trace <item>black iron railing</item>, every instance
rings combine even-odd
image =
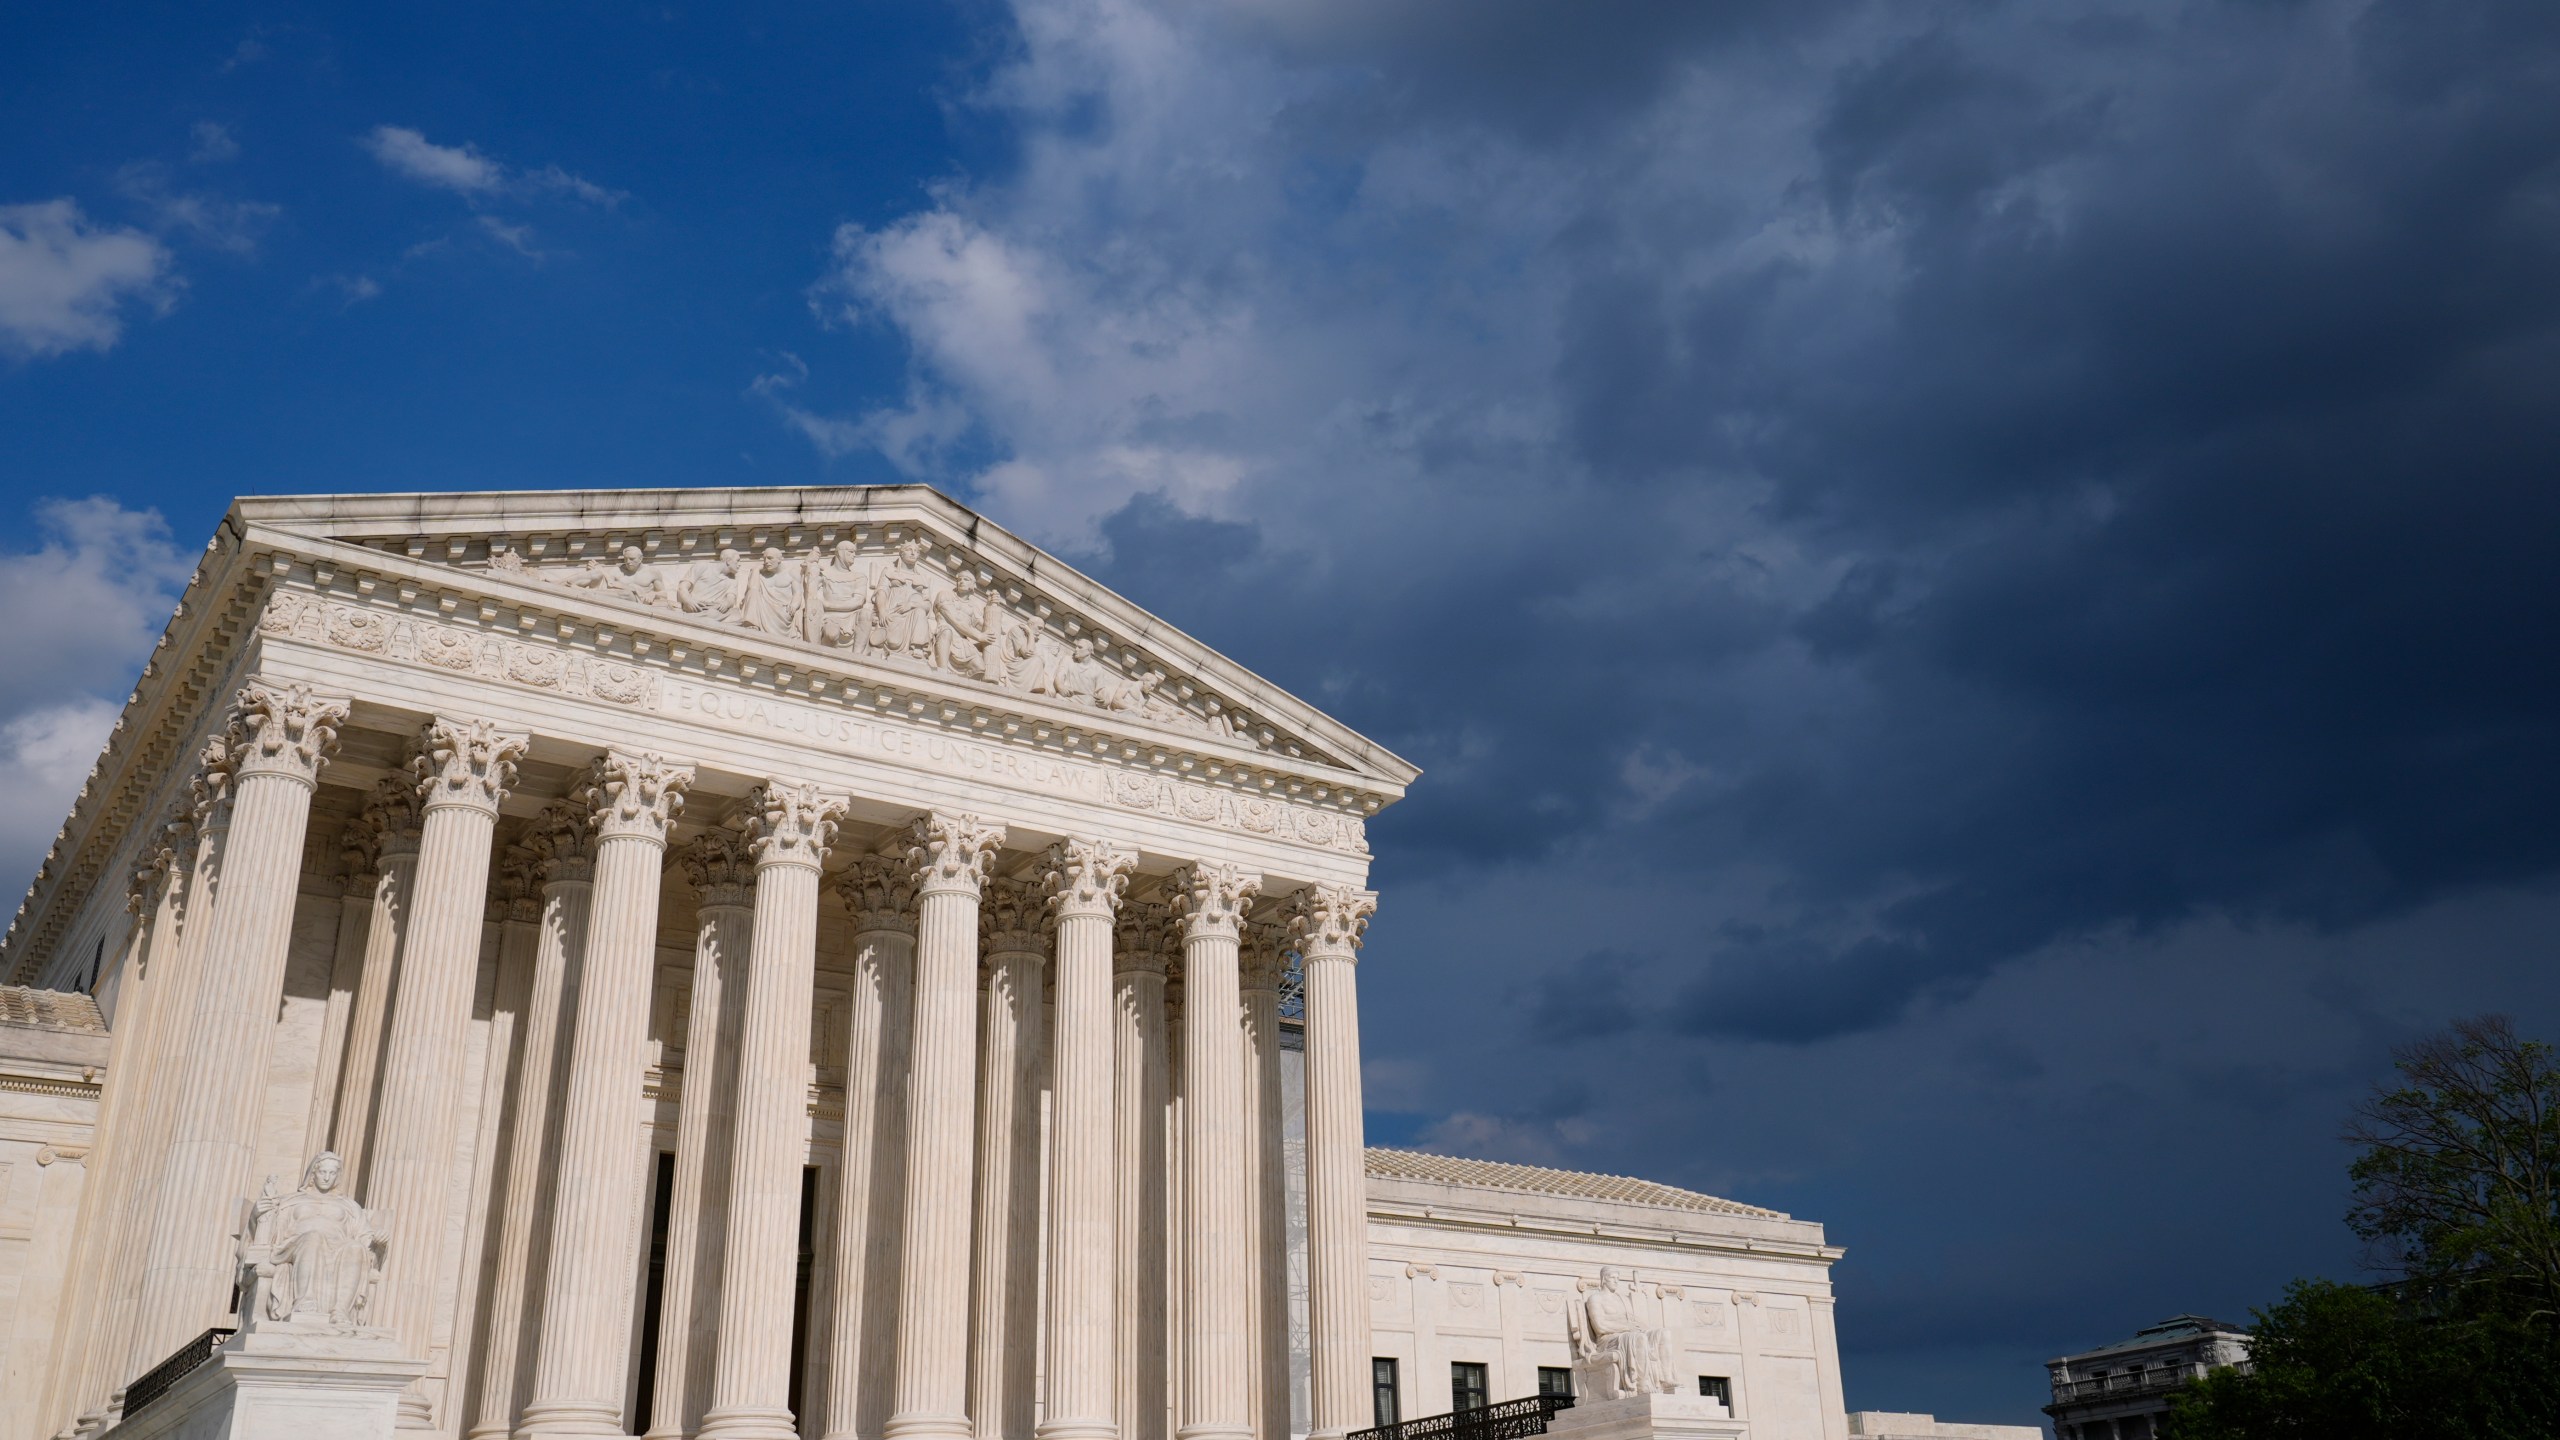
[[[211,1360],[224,1341],[234,1333],[232,1328],[215,1327],[189,1341],[161,1363],[129,1384],[126,1389],[122,1415],[131,1417],[162,1396],[195,1370]]]
[[[1494,1404],[1353,1432],[1348,1440],[1519,1440],[1545,1434],[1555,1413],[1574,1404],[1573,1396],[1548,1394]]]

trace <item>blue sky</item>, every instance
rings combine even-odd
[[[942,486],[1422,764],[1426,778],[1374,828],[1383,901],[1363,974],[1373,1132],[1395,1142],[1656,1177],[1823,1219],[1850,1253],[1837,1278],[1852,1405],[2033,1421],[2046,1358],[2187,1309],[2238,1317],[2298,1274],[2355,1275],[2337,1124],[2401,1040],[2482,1010],[2558,1035],[2560,580],[2548,557],[2560,505],[2560,10],[2484,0],[1909,5],[1490,0],[993,0],[812,9],[63,7],[0,21],[0,672],[0,865],[31,870],[221,507],[242,492],[922,480]]]

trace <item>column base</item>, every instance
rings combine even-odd
[[[1108,1419],[1061,1419],[1054,1421],[1044,1421],[1034,1428],[1035,1440],[1119,1440],[1120,1431],[1116,1423]]]
[[[1581,1401],[1557,1413],[1547,1425],[1547,1434],[1557,1440],[1738,1440],[1746,1434],[1746,1424],[1732,1418],[1723,1403],[1705,1395],[1652,1394],[1627,1396],[1618,1399]]]
[[[698,1440],[797,1440],[798,1434],[792,1415],[785,1407],[715,1407],[705,1413]]]
[[[881,1440],[975,1440],[975,1431],[966,1415],[908,1415],[893,1416],[884,1425]]]
[[[1253,1440],[1253,1433],[1249,1424],[1242,1422],[1206,1422],[1178,1427],[1174,1432],[1175,1440]]]
[[[545,1436],[604,1436],[627,1437],[619,1405],[603,1405],[581,1402],[537,1401],[527,1406],[513,1433],[517,1440],[531,1440]]]

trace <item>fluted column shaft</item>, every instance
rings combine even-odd
[[[1118,1299],[1114,1414],[1124,1440],[1166,1440],[1168,1385],[1166,1362],[1167,1291],[1165,1151],[1168,1084],[1165,1024],[1166,957],[1163,947],[1167,918],[1161,905],[1133,902],[1123,908],[1114,960],[1114,1096],[1116,1172],[1123,1179],[1116,1198],[1115,1289]]]
[[[697,935],[689,1007],[677,1141],[671,1184],[653,1396],[647,1435],[664,1440],[697,1432],[709,1402],[728,1226],[725,1222],[736,1110],[740,1037],[745,1014],[743,981],[753,930],[753,866],[741,837],[726,828],[714,828],[689,847],[680,861],[697,896]]]
[[[1002,839],[1002,829],[966,815],[933,815],[918,822],[907,853],[916,868],[920,905],[909,1107],[910,1137],[906,1192],[906,1249],[901,1278],[894,1412],[884,1432],[890,1440],[929,1436],[949,1440],[969,1435],[966,1374],[968,1343],[979,901],[992,853]]]
[[[151,1367],[181,1341],[213,1324],[227,1310],[234,1267],[229,1235],[235,1201],[248,1195],[308,818],[317,775],[347,714],[347,702],[316,697],[307,689],[252,683],[241,692],[230,830],[222,863],[222,888],[210,918],[203,975],[178,1061],[179,1094],[148,1246],[130,1375]]]
[[[487,724],[438,719],[428,725],[411,766],[420,786],[424,814],[409,925],[395,987],[363,1203],[388,1217],[388,1242],[375,1315],[396,1334],[411,1357],[426,1358],[431,1350],[464,1054],[471,1015],[498,808],[527,740]],[[425,1428],[433,1418],[423,1382],[412,1382],[399,1401],[401,1428]]]
[[[1312,1410],[1310,1440],[1334,1440],[1369,1425],[1369,1333],[1366,1285],[1366,1199],[1355,957],[1376,896],[1344,886],[1312,886],[1295,897],[1289,911],[1292,935],[1301,953],[1306,995],[1306,1099]]]
[[[810,1037],[820,867],[847,801],[811,786],[776,780],[750,794],[744,808],[755,869],[754,934],[745,983],[745,1015],[739,1067],[735,1148],[727,1179],[728,1236],[720,1294],[720,1326],[710,1403],[700,1433],[723,1440],[793,1440],[797,1433],[788,1402],[791,1327],[776,1310],[792,1293],[797,1257],[797,1225],[807,1133]]]
[[[1244,1162],[1249,1295],[1247,1310],[1248,1362],[1253,1428],[1259,1440],[1287,1440],[1290,1433],[1287,1302],[1286,1189],[1279,1025],[1279,988],[1286,961],[1274,926],[1255,926],[1250,934],[1241,979],[1245,1143]]]
[[[1027,1218],[1036,1217],[1037,1111],[1044,958],[1037,891],[1022,881],[990,880],[981,914],[986,954],[979,1052],[975,1224],[968,1413],[978,1440],[1027,1440],[1031,1429],[1030,1352],[1035,1342],[1019,1297],[1036,1287],[1035,1254],[1026,1253]]]
[[[826,1440],[876,1440],[885,1426],[892,1397],[905,1196],[907,1082],[916,936],[913,873],[903,860],[873,855],[859,860],[840,886],[854,917],[854,972],[848,998],[845,1109],[834,1265]]]
[[[1054,1021],[1045,1375],[1046,1407],[1037,1432],[1041,1440],[1115,1440],[1122,1427],[1114,1421],[1116,1320],[1114,1098],[1113,920],[1135,855],[1105,842],[1072,838],[1050,850],[1047,877],[1055,920]]]
[[[623,1434],[623,1376],[631,1323],[623,1291],[636,1170],[630,1157],[651,992],[657,911],[667,831],[693,773],[658,756],[615,753],[599,763],[589,782],[597,834],[596,880],[556,1163],[559,1170],[532,1399],[524,1411],[519,1433],[534,1435]]]
[[[1184,916],[1184,1238],[1186,1259],[1181,1440],[1250,1440],[1254,1402],[1249,1392],[1247,1317],[1249,1264],[1246,1223],[1244,1073],[1240,1018],[1239,945],[1242,910],[1260,890],[1260,878],[1228,865],[1200,864],[1179,871],[1172,879]]]
[[[370,1173],[370,1134],[378,1103],[378,1084],[402,949],[409,927],[421,834],[420,800],[415,785],[394,776],[379,783],[358,823],[373,827],[377,849],[375,874],[360,972],[351,1005],[327,1148],[335,1150],[356,1193],[363,1193]]]
[[[314,1065],[310,1099],[303,1132],[306,1149],[324,1148],[333,1125],[348,1036],[361,982],[376,881],[373,858],[367,854],[359,867],[351,868],[341,897],[330,983]]]
[[[555,803],[536,818],[525,843],[535,851],[544,876],[538,936],[523,1025],[516,1108],[510,1135],[506,1189],[492,1224],[496,1239],[474,1417],[467,1433],[471,1440],[496,1440],[510,1433],[531,1393],[537,1331],[530,1309],[544,1295],[565,1088],[593,883],[593,843],[582,808]]]
[[[174,1064],[155,1065],[137,1114],[133,1169],[109,1262],[106,1319],[91,1342],[90,1378],[81,1413],[82,1427],[89,1430],[120,1413],[123,1386],[142,1372],[129,1366],[134,1342],[149,1235],[163,1181],[182,1079]],[[191,839],[172,826],[173,853],[184,862],[172,876],[171,891],[184,893],[170,905],[175,927],[166,940],[155,939],[151,964],[165,970],[158,981],[149,1053],[166,1056],[182,1046],[203,975],[204,938],[209,930],[213,887],[229,825],[228,802],[212,803],[208,791],[228,784],[228,770],[208,767],[192,784],[197,796]]]
[[[115,1270],[117,1232],[132,1201],[139,1114],[146,1105],[150,1068],[142,1058],[155,1054],[153,1034],[164,990],[161,956],[174,953],[178,865],[174,847],[161,847],[133,874],[127,908],[135,917],[118,964],[112,1035],[114,1044],[102,1091],[72,1249],[56,1345],[37,1419],[40,1434],[74,1417],[88,1403],[92,1342],[112,1302],[109,1281]]]

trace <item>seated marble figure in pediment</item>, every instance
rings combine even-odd
[[[498,573],[848,653],[858,658],[920,668],[1066,704],[1266,749],[1282,745],[1282,737],[1235,706],[1179,680],[1125,646],[1116,656],[1092,636],[986,581],[962,551],[938,560],[928,542],[911,535],[875,554],[846,539],[798,556],[773,546],[751,553],[729,546],[682,561],[656,562],[638,544],[573,565],[537,564],[503,542],[492,542],[487,565]]]

